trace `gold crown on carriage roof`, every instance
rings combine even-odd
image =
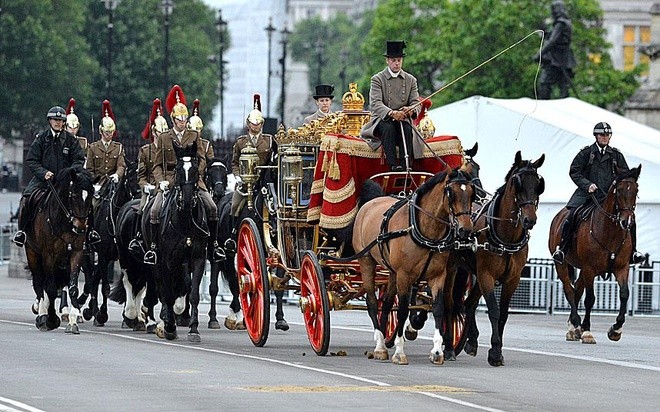
[[[342,107],[344,111],[362,111],[364,108],[365,101],[364,97],[361,93],[357,91],[357,83],[353,82],[349,84],[349,91],[345,93],[342,97]]]

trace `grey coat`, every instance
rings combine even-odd
[[[619,150],[610,146],[606,147],[605,154],[601,156],[597,143],[593,143],[592,145],[582,148],[576,156],[571,164],[569,174],[574,183],[578,186],[568,202],[567,207],[574,208],[587,203],[591,201],[591,196],[588,192],[589,186],[594,182],[599,189],[593,194],[602,202],[618,172],[622,172],[628,170],[629,168],[623,155]]]
[[[411,106],[419,101],[419,95],[416,77],[402,70],[396,78],[392,77],[387,67],[384,70],[372,76],[369,95],[370,107],[372,113],[370,121],[365,124],[361,131],[361,137],[366,140],[371,148],[375,150],[381,145],[381,141],[379,137],[374,134],[376,127],[381,120],[386,118],[388,114],[391,110],[398,110],[405,106]],[[418,133],[417,129],[413,126],[413,155],[416,159],[422,157],[424,146],[423,141],[423,137]],[[419,114],[421,107],[419,105],[412,115],[413,118]],[[404,120],[410,123],[410,119]]]

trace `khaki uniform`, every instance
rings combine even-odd
[[[87,138],[80,136],[76,136],[76,138],[82,149],[85,156],[86,158],[87,154],[88,148],[89,147]]]
[[[211,161],[215,156],[214,155],[214,150],[212,145],[210,141],[205,139],[201,139],[201,140],[207,163]]]
[[[254,145],[257,151],[258,159],[258,166],[263,166],[269,164],[271,159],[272,154],[276,146],[272,135],[260,133],[256,136]],[[232,173],[236,176],[240,176],[240,171],[239,160],[242,149],[246,147],[251,138],[250,135],[241,135],[237,140],[233,147],[232,166]],[[238,216],[247,201],[246,197],[241,194],[239,190],[234,190],[232,199],[231,210],[232,216]]]
[[[141,211],[146,203],[149,195],[144,189],[148,183],[157,187],[157,182],[155,179],[153,170],[156,157],[156,147],[154,143],[146,144],[141,147],[138,154],[138,167],[137,171],[138,175],[138,183],[141,190],[141,200],[139,210]]]
[[[120,179],[124,176],[126,167],[125,162],[125,156],[122,144],[115,141],[110,141],[106,149],[102,139],[89,145],[87,154],[86,169],[96,178],[101,176],[100,184],[103,185],[109,176],[116,173]]]

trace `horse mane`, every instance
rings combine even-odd
[[[618,173],[615,180],[620,181],[627,178],[631,178],[631,177],[637,180],[638,176],[639,176],[637,168],[631,168],[633,169],[626,170]]]
[[[421,196],[427,193],[440,182],[444,181],[448,173],[444,170],[435,175],[430,179],[428,180],[417,189],[418,196]],[[450,173],[455,173],[456,171],[455,169]]]
[[[59,187],[63,184],[65,184],[72,180],[74,176],[76,176],[75,185],[83,189],[88,191],[93,192],[93,184],[94,180],[92,174],[88,171],[80,166],[72,166],[62,169],[55,177],[54,182],[54,186]]]

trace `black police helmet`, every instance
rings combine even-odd
[[[66,121],[66,112],[62,107],[58,106],[53,106],[55,107],[50,108],[47,114],[47,118],[49,119],[53,119]]]
[[[610,125],[608,123],[604,122],[598,122],[594,127],[593,132],[594,136],[601,134],[607,134],[611,135],[612,133],[612,129]]]

